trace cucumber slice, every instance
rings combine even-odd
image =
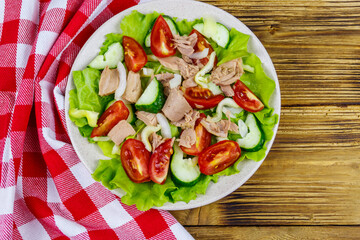
[[[163,17],[167,23],[173,35],[179,35],[179,31],[174,21],[171,17],[165,15]],[[147,34],[145,38],[145,45],[146,47],[150,47],[151,45],[151,35],[152,27],[151,27]]]
[[[149,31],[145,38],[145,46],[149,48],[151,45],[151,31]]]
[[[197,164],[197,157],[194,158],[184,159],[183,156],[184,155],[181,149],[176,142],[174,145],[174,152],[172,158],[170,167],[172,175],[172,179],[176,185],[185,186],[192,186],[197,183],[200,179],[201,175],[199,168]]]
[[[204,34],[204,23],[198,23],[194,25],[193,28],[197,30],[199,32],[206,37],[211,38],[207,36]]]
[[[163,17],[167,23],[173,35],[179,35],[179,32],[177,27],[173,19],[170,17],[166,15],[163,16]]]
[[[130,124],[135,124],[136,120],[137,120],[137,118],[135,114],[135,108],[133,104],[125,104],[129,111],[129,115],[127,119],[127,122]]]
[[[193,28],[195,29],[205,36],[205,37],[210,38],[215,41],[218,45],[224,48],[226,48],[228,45],[230,41],[229,31],[223,24],[219,23],[213,24],[213,21],[209,21],[205,20],[204,23],[199,23],[194,25]]]
[[[147,87],[136,103],[135,105],[136,109],[140,111],[144,111],[152,113],[158,113],[162,108],[165,103],[165,96],[163,92],[163,87],[161,83],[155,78],[154,78]]]
[[[259,150],[263,147],[265,141],[265,137],[260,125],[256,119],[254,115],[249,113],[245,121],[246,126],[248,127],[249,131],[245,137],[241,139],[238,139],[237,142],[241,148],[249,152],[255,152]]]
[[[104,55],[99,55],[94,58],[90,63],[89,66],[92,68],[99,69],[103,69],[107,66],[109,66],[109,68],[116,68],[118,63],[124,60],[124,53],[123,48],[119,42],[117,42],[110,45],[107,51]]]

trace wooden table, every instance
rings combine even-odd
[[[191,210],[171,212],[196,239],[360,239],[360,6],[360,1],[352,0],[300,0],[296,1],[266,0],[206,0],[206,2],[225,10],[239,19],[255,33],[267,49],[276,68],[280,84],[282,99],[281,121],[275,142],[267,158],[260,168],[247,183],[226,198],[209,205]]]

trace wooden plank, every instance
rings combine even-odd
[[[360,239],[360,227],[314,227],[301,226],[297,227],[186,227],[186,228],[194,238],[199,240],[203,239],[210,240],[216,240],[220,239],[224,240],[229,239],[229,240],[238,239],[246,240],[259,239],[285,240],[316,239],[323,239],[332,240],[347,239],[351,240]]]
[[[314,107],[283,107],[280,125],[277,137],[269,156],[260,168],[248,182],[229,196],[217,202],[198,209],[172,212],[181,223],[187,225],[330,225],[360,225],[360,213],[359,209],[360,197],[360,106],[337,107],[312,106]]]
[[[215,1],[203,1],[221,8],[238,18],[254,32],[267,49],[274,63],[279,78],[282,95],[282,102],[284,106],[303,105],[338,105],[355,104],[360,103],[360,1],[321,1],[315,0],[305,1],[269,1],[251,0],[247,1],[227,0],[217,0]]]

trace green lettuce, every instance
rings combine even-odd
[[[216,46],[214,49],[218,58],[218,64],[216,65],[221,65],[221,64],[240,57],[248,56],[249,54],[247,51],[247,44],[250,37],[249,35],[240,32],[233,28],[230,31],[230,38],[231,40],[227,48],[224,48],[220,46]]]
[[[134,38],[137,42],[143,46],[144,46],[144,41],[147,34],[150,28],[152,27],[153,23],[159,15],[159,13],[155,12],[148,14],[145,15],[135,10],[132,13],[124,17],[120,24],[120,27],[122,31],[122,36],[128,36]]]
[[[262,67],[262,64],[260,60],[256,55],[252,53],[250,56],[246,57],[243,58],[244,64],[252,66],[255,70],[254,73],[246,72],[241,76],[240,80],[258,97],[259,97],[266,107],[269,107],[269,101],[272,94],[275,89],[276,84],[273,80],[266,75]]]
[[[85,110],[96,112],[100,115],[103,111],[108,102],[113,99],[113,95],[106,96],[102,97],[98,95],[99,88],[98,86],[100,78],[101,73],[98,69],[87,68],[81,71],[73,71],[73,78],[75,89],[72,89],[69,93],[69,111],[74,109]],[[77,125],[82,136],[89,137],[91,133],[93,128],[89,126],[86,117],[77,118],[69,115],[70,119]]]
[[[166,180],[165,184],[162,185],[151,182],[141,183],[141,184],[132,182],[128,177],[125,172],[122,166],[121,161],[117,158],[118,159],[104,160],[100,160],[99,164],[95,171],[92,175],[95,180],[102,182],[103,185],[110,189],[114,189],[119,188],[123,189],[127,193],[121,198],[122,202],[128,205],[136,204],[138,209],[144,211],[149,209],[154,206],[161,206],[165,203],[170,201],[168,194],[164,194],[172,191],[177,188],[170,178]]]
[[[116,42],[120,42],[121,44],[122,39],[122,35],[117,33],[110,33],[106,35],[106,39],[103,44],[101,48],[100,47],[100,51],[99,55],[104,55],[107,51],[109,46]]]
[[[181,36],[182,35],[189,35],[192,30],[193,30],[193,26],[198,23],[201,23],[202,21],[202,19],[196,19],[192,21],[187,21],[189,20],[184,19],[180,21],[176,21],[177,19],[178,18],[173,18],[176,24],[176,26]]]

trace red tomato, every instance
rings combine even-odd
[[[185,91],[184,96],[187,101],[193,108],[200,109],[207,109],[212,108],[218,105],[218,103],[224,99],[224,95],[213,95],[213,93],[208,89],[197,86],[197,87],[186,88]]]
[[[127,175],[132,181],[136,183],[140,183],[150,181],[150,178],[148,169],[148,165],[151,153],[146,149],[144,144],[140,141],[135,139],[129,139],[124,142],[121,148],[121,159],[122,165]]]
[[[204,50],[205,48],[209,48],[209,51],[207,57],[200,59],[200,62],[204,65],[206,65],[208,63],[209,59],[209,57],[213,51],[214,51],[212,47],[205,38],[202,34],[195,29],[193,29],[191,33],[189,35],[196,33],[197,37],[197,42],[194,47],[195,52],[200,52]],[[216,56],[214,65],[216,65],[217,61],[217,57]],[[193,61],[195,65],[196,60],[194,59]]]
[[[173,40],[173,36],[169,27],[167,23],[164,18],[160,15],[157,19],[152,29],[151,36],[151,50],[154,55],[158,57],[166,57],[171,56],[176,54],[176,50],[174,46]]]
[[[196,122],[194,129],[195,129],[196,138],[196,142],[189,148],[185,148],[187,147],[180,146],[183,152],[189,155],[197,156],[206,148],[211,145],[211,135],[200,123],[203,118],[206,118],[205,114],[202,113],[199,118]]]
[[[128,108],[125,105],[121,100],[119,100],[112,104],[101,116],[97,122],[98,126],[93,129],[90,137],[106,136],[113,127],[119,122],[128,118],[129,112]]]
[[[238,160],[241,155],[241,150],[238,144],[235,141],[225,140],[217,143],[205,149],[199,156],[198,163],[200,168],[200,172],[206,175],[210,175],[215,174],[222,171],[232,165]]]
[[[264,107],[264,105],[258,97],[243,83],[239,80],[235,83],[234,88],[234,92],[235,94],[233,98],[236,103],[245,110],[251,112],[256,112],[261,111]]]
[[[173,154],[173,146],[172,148],[173,140],[171,139],[167,139],[166,141],[157,147],[151,156],[149,164],[149,171],[151,180],[156,183],[160,184],[164,184],[167,177],[171,155]]]
[[[124,49],[125,62],[126,66],[129,71],[138,72],[147,62],[147,56],[144,50],[140,44],[134,39],[130,37],[124,35],[122,44]]]

